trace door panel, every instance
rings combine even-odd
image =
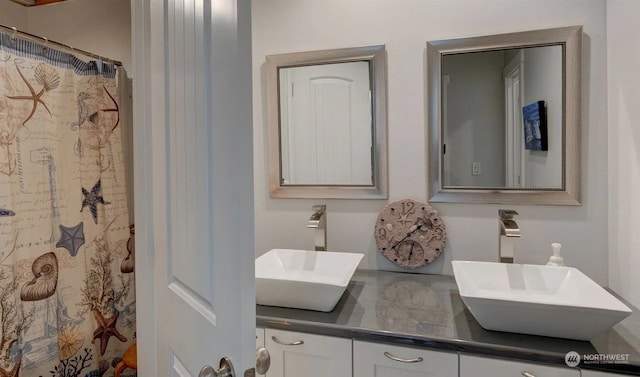
[[[140,0],[132,3],[134,43],[134,65],[135,145],[134,170],[136,174],[135,198],[138,245],[137,292],[146,298],[139,308],[138,341],[146,346],[138,353],[140,376],[197,376],[201,368],[208,364],[217,369],[220,358],[228,356],[234,364],[237,376],[255,365],[255,313],[253,203],[250,5],[249,0]]]

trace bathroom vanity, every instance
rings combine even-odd
[[[631,316],[588,342],[484,330],[463,304],[452,276],[398,273],[381,271],[357,271],[334,311],[327,313],[257,305],[257,345],[266,347],[271,355],[271,367],[267,373],[268,377],[278,377],[287,375],[363,377],[368,376],[515,376],[534,377],[549,376],[602,377],[620,375],[640,375],[640,348],[639,344],[640,314],[635,311]],[[578,368],[570,368],[565,361],[565,355],[572,350],[581,355],[626,355],[627,361],[616,363],[599,363],[583,361]]]

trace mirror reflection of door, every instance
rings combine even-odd
[[[526,187],[523,174],[524,166],[523,167],[524,139],[522,133],[522,118],[521,114],[524,85],[524,55],[522,50],[514,50],[515,55],[506,66],[503,71],[505,87],[505,97],[506,137],[505,142],[506,152],[506,186],[512,188],[519,188]]]
[[[372,154],[372,106],[369,63],[364,61],[328,64],[283,68],[279,70],[280,118],[281,168],[283,185],[373,185]]]
[[[448,135],[450,134],[445,132],[443,135],[443,141],[442,150],[443,156],[443,176],[444,182],[451,182],[451,174],[450,159],[447,155],[447,144],[451,149],[451,144],[449,144]],[[442,78],[442,121],[445,126],[448,122],[448,87],[450,80],[450,76],[444,75]],[[450,151],[450,153],[454,153],[454,151]]]

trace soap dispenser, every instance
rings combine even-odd
[[[546,265],[551,266],[565,266],[564,259],[560,256],[560,252],[562,245],[559,243],[552,243],[551,245],[553,254],[550,258]]]

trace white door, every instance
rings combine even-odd
[[[255,308],[253,198],[250,0],[132,0],[134,77],[134,140],[135,210],[137,251],[136,286],[138,298],[137,316],[138,372],[142,377],[197,376],[203,366],[210,365],[217,369],[220,358],[227,356],[232,360],[237,377],[255,365]]]
[[[521,188],[525,186],[524,177],[524,138],[522,134],[522,102],[524,87],[524,55],[521,49],[518,53],[503,70],[503,75],[505,87],[505,131],[506,163],[506,187],[511,188]]]
[[[281,124],[282,130],[282,150],[286,152],[283,158],[283,178],[287,184],[373,185],[372,164],[372,102],[370,86],[370,71],[368,61],[351,62],[289,68],[280,71],[281,104],[283,103]]]
[[[449,137],[449,133],[445,131],[442,133],[443,137],[442,154],[441,158],[443,162],[442,168],[443,168],[442,186],[447,186],[451,185],[451,153],[456,151],[450,151],[448,156],[446,152],[447,146],[448,145],[452,146],[448,143]],[[442,114],[443,130],[451,130],[448,126],[448,88],[451,79],[450,75],[443,75],[442,80]]]

